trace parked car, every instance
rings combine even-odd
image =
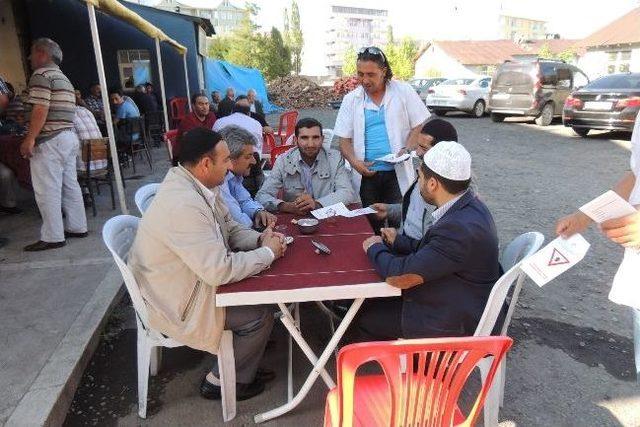
[[[433,111],[436,115],[441,116],[445,115],[449,111],[464,111],[469,113],[478,118],[485,114],[491,78],[487,76],[473,78],[458,78],[446,80],[438,85],[428,89],[428,94],[426,100],[427,107]]]
[[[489,95],[488,109],[491,113],[491,119],[495,122],[502,122],[507,116],[529,116],[534,117],[537,124],[543,126],[549,125],[555,117],[560,117],[565,100],[572,91],[589,83],[588,76],[578,68],[563,61],[551,60],[538,60],[530,62],[521,62],[507,61],[500,66],[495,74]]]
[[[448,79],[444,78],[422,78],[420,79],[414,79],[409,82],[412,85],[423,101],[426,99],[428,93],[428,89],[441,83]]]
[[[604,76],[592,82],[571,94],[565,101],[563,113],[563,122],[565,126],[570,127],[579,135],[585,137],[591,129],[633,131],[636,118],[640,109],[640,73],[624,73]]]

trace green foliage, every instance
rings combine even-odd
[[[246,13],[238,28],[232,32],[229,36],[217,37],[210,41],[208,51],[210,57],[227,61],[237,65],[259,69],[267,80],[291,74],[291,51],[286,47],[281,34],[277,29],[273,28],[269,34],[259,34],[254,21],[259,9],[254,3],[246,3]]]
[[[299,10],[296,0],[294,0],[292,2],[291,8],[290,27],[286,37],[288,41],[288,47],[291,49],[293,69],[297,75],[300,73],[302,61],[302,51],[304,44],[303,34],[301,28]]]
[[[435,78],[442,77],[442,71],[436,68],[430,68],[423,74],[428,78]]]
[[[342,76],[354,76],[357,71],[357,66],[356,64],[357,60],[357,53],[354,47],[350,46],[344,53],[342,69]]]
[[[413,77],[415,69],[415,57],[418,51],[418,43],[414,40],[408,37],[404,37],[399,43],[388,43],[385,47],[384,51],[395,77],[402,80],[407,80]]]
[[[575,53],[573,49],[567,49],[557,54],[552,51],[548,43],[545,43],[540,49],[538,53],[538,57],[544,59],[551,59],[562,60],[568,63],[575,61]]]

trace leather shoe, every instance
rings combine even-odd
[[[247,400],[260,394],[264,391],[265,388],[264,383],[255,379],[252,383],[248,384],[236,383],[236,400],[239,401]],[[200,387],[200,394],[203,398],[211,400],[217,400],[221,398],[221,387],[210,383],[207,381],[205,376],[202,381]]]
[[[258,368],[256,372],[255,379],[257,381],[265,383],[269,382],[275,379],[277,377],[276,376],[275,372],[269,369],[263,368]]]
[[[0,212],[10,215],[19,214],[23,212],[22,209],[21,209],[17,207],[8,207],[0,206]]]
[[[88,231],[86,232],[78,232],[80,233],[75,232],[71,232],[65,231],[64,234],[65,238],[84,238],[88,236]]]
[[[66,245],[66,241],[58,242],[49,242],[39,241],[24,247],[24,251],[30,252],[43,251],[47,250],[52,249],[60,248]]]

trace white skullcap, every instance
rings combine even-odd
[[[427,151],[424,157],[424,162],[427,167],[434,172],[444,178],[456,181],[465,181],[471,178],[471,157],[468,151],[459,143],[452,141],[441,141]]]

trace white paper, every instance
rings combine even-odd
[[[365,207],[367,208],[362,208],[356,209],[349,211],[344,215],[342,216],[350,217],[348,218],[364,215],[376,213],[377,211],[370,207]]]
[[[349,212],[348,208],[343,204],[345,203],[341,202],[336,204],[310,211],[315,218],[320,219],[325,219],[331,217],[340,215],[345,217]]]
[[[521,268],[537,285],[541,287],[569,269],[582,260],[590,248],[590,244],[579,234],[576,234],[567,239],[558,237],[536,253],[522,262]]]
[[[610,190],[579,208],[581,211],[597,223],[601,223],[610,219],[614,219],[619,218],[633,214],[637,212],[635,208],[627,201],[625,200],[612,190]]]
[[[350,211],[342,202],[336,204],[321,208],[311,211],[311,213],[315,218],[320,219],[325,219],[330,217],[339,216],[350,218],[373,213],[377,212],[375,210],[369,207],[356,209]]]
[[[382,157],[376,158],[375,160],[394,164],[396,163],[400,163],[410,158],[410,154],[406,153],[399,156],[397,156],[393,152]]]

